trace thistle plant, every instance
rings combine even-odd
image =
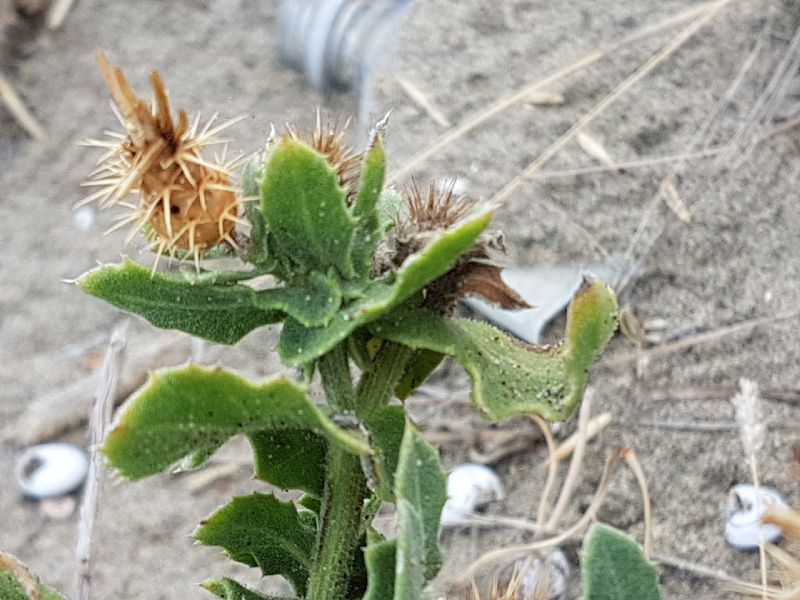
[[[384,123],[377,124],[365,151],[345,147],[341,130],[320,121],[310,134],[291,126],[284,135],[271,134],[265,149],[244,165],[240,189],[232,184],[235,164],[215,161],[202,154],[221,129],[192,123],[183,110],[174,121],[161,79],[153,73],[154,105],[137,98],[121,73],[101,58],[101,64],[126,132],[100,144],[109,150],[92,183],[100,188],[88,198],[105,206],[123,205],[130,212],[120,221],[145,234],[156,254],[194,261],[195,267],[175,276],[128,261],[91,270],[76,282],[85,292],[163,328],[180,330],[215,343],[233,344],[252,331],[265,326],[281,326],[277,350],[283,364],[296,372],[255,383],[227,370],[193,365],[156,372],[121,410],[101,450],[121,477],[136,481],[181,463],[187,468],[198,468],[231,436],[245,435],[253,449],[255,478],[279,488],[298,492],[294,501],[258,492],[236,498],[203,520],[192,536],[200,543],[221,548],[230,558],[289,581],[297,597],[312,600],[418,600],[440,567],[439,518],[445,499],[445,476],[435,448],[425,441],[401,403],[449,356],[470,374],[474,407],[492,421],[532,412],[551,420],[567,420],[580,404],[589,368],[616,329],[617,304],[614,295],[602,282],[586,277],[569,306],[564,342],[548,347],[529,346],[486,323],[453,316],[455,304],[464,296],[478,296],[512,309],[527,306],[502,280],[491,259],[504,248],[502,237],[490,229],[493,207],[458,196],[451,187],[385,187]],[[210,592],[227,599],[266,597],[226,578],[201,584]],[[383,504],[394,504],[397,533],[388,537],[373,528],[372,519]],[[239,256],[244,266],[236,271],[207,269],[215,256]],[[326,405],[314,405],[306,393],[318,374]]]

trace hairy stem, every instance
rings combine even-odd
[[[329,405],[333,408],[341,410],[353,410],[355,406],[355,395],[350,374],[348,359],[344,344],[340,344],[328,353],[321,357],[319,361],[319,369],[325,394]]]
[[[365,519],[371,519],[371,515],[364,514],[368,489],[359,458],[332,446],[329,451],[324,496],[322,500],[321,523],[314,564],[309,579],[307,600],[344,600],[347,596],[354,559],[361,538]],[[370,371],[362,376],[356,396],[351,380],[348,360],[344,345],[340,345],[320,359],[319,366],[323,386],[329,405],[340,410],[354,410],[360,415],[385,403],[391,398],[412,351],[399,344],[384,342]],[[378,509],[373,505],[371,512]]]
[[[316,558],[309,580],[307,600],[346,600],[355,555],[360,541],[363,505],[367,494],[367,489],[359,458],[338,448],[331,448],[329,453],[327,475],[322,508],[320,533]]]
[[[393,395],[395,389],[413,352],[410,348],[393,342],[384,341],[377,355],[372,369],[363,375],[358,385],[358,401],[357,410],[363,414],[386,403]]]
[[[325,486],[320,517],[320,526],[314,563],[309,579],[306,599],[311,600],[342,600],[346,598],[355,555],[360,539],[363,507],[367,494],[367,487],[359,458],[331,445],[328,455]],[[341,410],[353,410],[355,406],[355,395],[350,374],[348,358],[343,345],[340,345],[319,359],[319,368],[328,404],[332,407]]]

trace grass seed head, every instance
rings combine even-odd
[[[100,188],[78,204],[96,201],[104,208],[119,205],[130,209],[111,230],[131,224],[130,239],[145,228],[157,253],[174,255],[179,251],[189,252],[198,260],[207,250],[224,242],[234,245],[232,234],[240,213],[241,199],[231,183],[230,174],[238,161],[209,160],[203,156],[203,149],[222,142],[216,136],[233,121],[214,126],[216,115],[200,130],[198,117],[190,124],[186,110],[178,111],[177,120],[173,119],[166,89],[158,73],[153,71],[150,78],[155,100],[149,104],[133,92],[120,68],[110,65],[102,52],[98,50],[98,60],[113,100],[113,108],[125,130],[125,134],[109,133],[109,140],[89,140],[89,145],[103,147],[106,151],[87,186]],[[130,193],[139,196],[136,203],[126,202]]]

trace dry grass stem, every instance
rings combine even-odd
[[[448,128],[452,125],[442,110],[437,107],[420,88],[402,75],[396,75],[395,80],[403,92],[420,108],[438,125],[444,128]]]
[[[578,435],[574,450],[567,474],[557,501],[545,524],[548,529],[556,528],[568,504],[572,498],[572,494],[580,476],[587,439],[588,425],[591,413],[591,408],[594,398],[594,390],[588,389],[585,394],[580,408],[578,424]]]
[[[587,442],[591,440],[611,424],[613,420],[613,416],[609,411],[592,418],[589,422],[587,427],[586,438]],[[559,445],[549,460],[561,461],[569,457],[574,451],[580,434],[576,432]]]
[[[91,596],[92,570],[92,546],[94,522],[97,512],[100,486],[104,470],[103,459],[99,451],[111,420],[126,340],[127,321],[113,331],[103,364],[99,374],[90,423],[90,462],[88,475],[80,507],[80,516],[78,526],[78,538],[76,550],[77,572],[76,600],[88,600]]]
[[[514,178],[499,192],[491,200],[498,204],[508,199],[520,189],[524,183],[525,179],[529,178],[535,173],[555,155],[582,130],[626,94],[634,86],[668,58],[712,19],[733,0],[717,0],[706,12],[678,34],[671,42],[649,59],[592,109],[571,126],[562,136],[551,145],[519,175]]]
[[[644,540],[643,547],[645,557],[649,560],[652,554],[652,523],[651,504],[649,490],[643,470],[633,449],[627,448],[621,452],[622,457],[634,474],[638,483],[642,497],[644,514]]]
[[[603,48],[594,49],[579,59],[561,68],[547,76],[523,87],[512,94],[499,98],[489,106],[468,118],[447,132],[434,143],[415,155],[400,168],[389,175],[386,183],[391,183],[404,178],[411,174],[415,169],[456,141],[485,122],[509,108],[525,100],[532,94],[551,85],[557,81],[583,69],[604,58],[612,55],[621,49],[675,27],[693,19],[713,7],[715,3],[707,2],[678,13],[656,24],[644,27],[616,43]]]
[[[698,401],[716,401],[723,400],[728,402],[738,389],[730,386],[688,386],[660,389],[650,392],[650,399],[654,401],[681,401],[685,400]],[[762,399],[793,404],[800,403],[800,390],[792,389],[765,388],[759,391]]]
[[[544,171],[537,172],[529,179],[535,181],[560,178],[567,178],[590,174],[617,173],[628,170],[653,168],[674,163],[707,158],[716,156],[721,152],[722,148],[710,148],[702,151],[673,155],[660,156],[616,163],[610,166],[604,165],[599,165],[560,170]]]
[[[0,98],[6,105],[9,111],[14,118],[29,135],[38,141],[42,141],[45,137],[45,133],[42,127],[26,107],[10,83],[0,73]]]
[[[471,565],[462,578],[462,582],[472,580],[478,572],[487,566],[503,560],[507,560],[523,555],[538,552],[558,545],[574,536],[587,527],[596,516],[606,497],[610,484],[611,478],[615,471],[620,459],[618,452],[614,452],[607,460],[599,483],[593,499],[583,516],[572,526],[566,530],[550,538],[525,545],[494,550],[483,555]]]
[[[763,40],[759,40],[743,62],[728,88],[715,104],[686,146],[687,151],[697,147],[705,140],[703,149],[707,151],[712,135],[712,125],[722,110],[730,104],[748,72],[752,67],[761,50]],[[674,181],[687,163],[688,158],[677,162],[666,177],[662,181],[658,189],[648,204],[639,223],[630,240],[624,254],[625,262],[632,261],[634,253],[645,233],[647,227],[657,210],[661,197],[665,192],[667,183]],[[639,254],[638,258],[640,262],[649,253],[663,232],[666,225],[662,225],[647,242]],[[626,272],[613,285],[618,295],[632,282],[632,274]],[[728,146],[717,150],[717,156],[723,154]],[[695,207],[690,208],[690,214]]]
[[[643,351],[634,351],[626,352],[600,360],[598,364],[607,367],[612,367],[624,365],[644,359],[648,360],[669,355],[688,348],[713,343],[731,335],[747,332],[755,328],[765,325],[771,325],[786,321],[796,320],[800,315],[800,311],[792,311],[777,314],[772,316],[747,320],[700,334],[689,336],[678,341],[651,348]]]
[[[547,513],[550,507],[550,495],[554,488],[559,466],[559,461],[556,457],[556,453],[555,444],[548,424],[539,415],[531,415],[532,419],[540,429],[546,441],[548,453],[547,466],[548,464],[548,474],[537,509],[537,516],[536,520],[538,524],[544,524]],[[539,529],[536,533],[534,539],[538,538],[543,532],[543,529]]]

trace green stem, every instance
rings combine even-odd
[[[320,518],[320,527],[315,558],[308,584],[307,600],[343,600],[347,598],[354,559],[363,534],[364,519],[371,517],[365,513],[365,502],[369,493],[359,457],[331,445],[328,455],[325,487]],[[361,377],[357,396],[353,388],[345,346],[341,345],[319,359],[318,365],[329,406],[339,410],[355,410],[359,415],[384,404],[390,399],[412,353],[410,349],[396,343],[384,342],[373,364],[373,368]]]
[[[320,532],[316,557],[309,580],[307,600],[344,600],[348,598],[348,589],[354,560],[361,536],[362,510],[367,494],[367,489],[359,458],[333,446],[329,452],[325,490],[322,507]]]
[[[332,445],[328,453],[325,485],[320,518],[320,526],[314,562],[308,583],[307,600],[342,600],[346,598],[355,555],[360,542],[363,507],[368,491],[359,458]],[[351,379],[347,355],[343,345],[339,345],[320,359],[318,364],[323,386],[329,405],[337,410],[354,410],[356,398]]]
[[[363,414],[384,404],[392,398],[395,389],[413,352],[410,348],[393,342],[384,341],[375,359],[372,369],[363,375],[359,383],[357,409],[359,413]]]
[[[319,367],[323,387],[329,406],[339,410],[354,410],[356,398],[351,379],[347,354],[344,344],[340,344],[319,359]]]

